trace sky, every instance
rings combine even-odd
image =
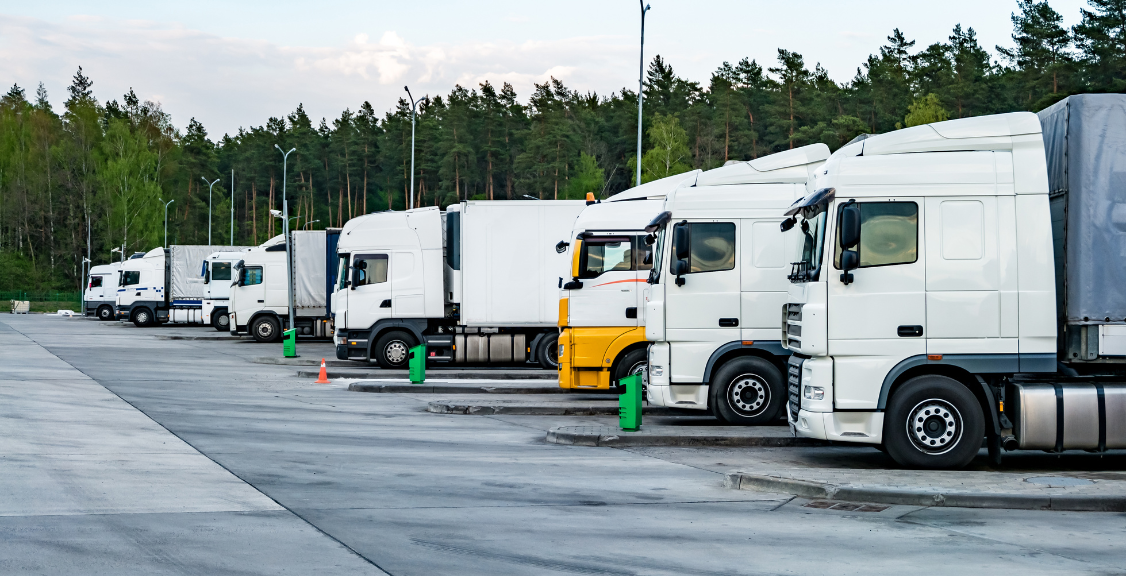
[[[571,0],[565,3],[431,0],[426,2],[254,0],[198,0],[187,2],[49,0],[36,2],[0,1],[0,82],[5,90],[16,82],[31,96],[42,81],[56,110],[61,110],[66,89],[79,65],[92,80],[98,101],[117,100],[132,87],[141,99],[159,102],[181,130],[192,117],[203,123],[212,139],[289,114],[300,102],[314,120],[334,118],[368,100],[380,116],[394,106],[408,84],[414,96],[448,94],[456,84],[475,89],[481,82],[512,83],[523,102],[536,84],[555,76],[572,89],[608,95],[623,88],[638,89],[640,6],[625,0]],[[768,67],[775,63],[778,47],[802,53],[810,69],[819,62],[835,81],[846,82],[897,26],[919,49],[947,38],[956,24],[974,28],[983,47],[1012,46],[1012,15],[1017,0],[945,0],[939,3],[910,0],[697,0],[693,1],[653,0],[645,22],[645,59],[659,53],[680,76],[706,84],[712,72],[724,62],[749,57]],[[1078,22],[1086,0],[1049,0],[1068,26]]]

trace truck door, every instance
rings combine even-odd
[[[264,275],[265,297],[264,307],[276,309],[288,307],[288,289],[286,271],[286,267],[283,263],[277,264],[271,264],[266,266]]]
[[[584,287],[569,291],[569,325],[577,327],[600,326],[637,326],[637,283],[646,280],[638,278],[634,246],[636,238],[625,235],[600,234],[584,237],[580,246],[579,263],[579,278]]]
[[[351,286],[347,297],[349,327],[360,329],[372,326],[379,320],[392,317],[392,286],[390,270],[390,255],[386,253],[362,253],[353,255]]]
[[[857,201],[860,213],[860,238],[857,247],[860,267],[851,271],[851,283],[842,278],[839,214],[846,203],[840,201],[834,214],[833,249],[831,258],[821,276],[827,282],[828,320],[828,353],[834,357],[834,400],[837,409],[871,409],[876,407],[884,376],[902,359],[926,353],[927,317],[925,295],[926,271],[922,230],[923,202],[889,199]]]
[[[237,312],[237,321],[245,326],[250,319],[249,313],[265,307],[266,288],[262,266],[247,266],[242,269],[239,281],[239,287],[237,293],[237,301],[232,304],[238,306]]]
[[[334,326],[338,328],[349,328],[346,317],[348,305],[348,286],[350,270],[350,254],[337,254],[336,259],[337,271],[335,277],[336,281],[330,296],[330,309],[334,319]]]
[[[740,278],[736,253],[738,226],[736,221],[709,220],[705,221],[683,221],[672,226],[672,254],[670,270],[665,279],[666,323],[666,339],[671,342],[670,359],[672,382],[701,382],[705,365],[714,350],[724,343],[740,340]]]

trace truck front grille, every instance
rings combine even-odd
[[[801,396],[800,392],[801,384],[802,359],[791,356],[788,365],[788,393],[790,420],[796,422],[800,403]]]

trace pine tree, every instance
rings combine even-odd
[[[1088,4],[1094,10],[1081,9],[1082,21],[1073,27],[1074,41],[1080,52],[1085,68],[1084,78],[1089,90],[1096,91],[1119,92],[1126,91],[1126,0],[1088,0]]]

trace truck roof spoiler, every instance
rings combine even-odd
[[[826,204],[834,199],[835,195],[835,188],[823,188],[796,201],[787,210],[784,215],[787,216],[794,216],[805,209],[822,204]]]

